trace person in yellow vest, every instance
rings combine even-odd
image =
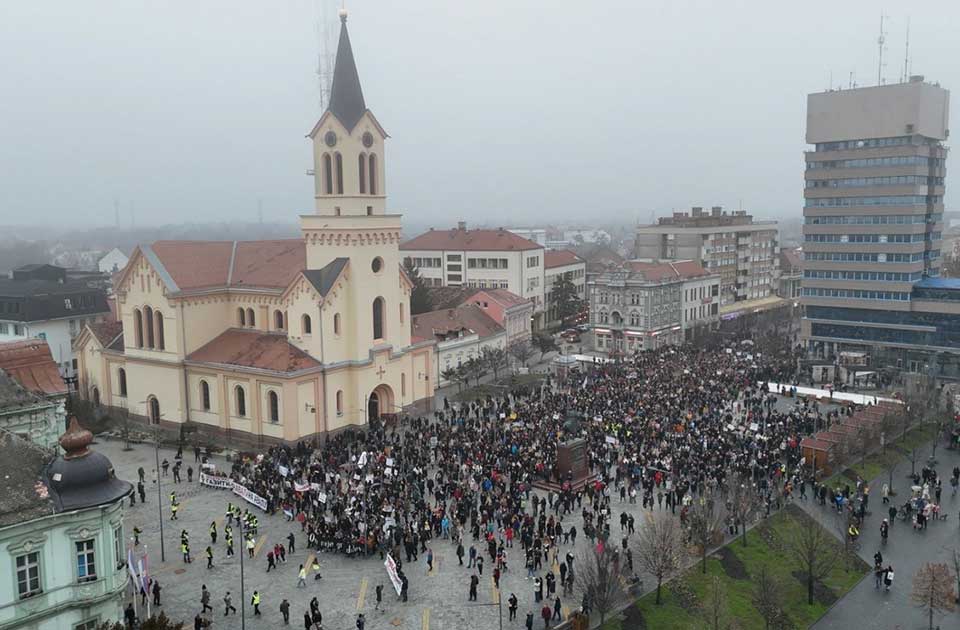
[[[212,521],[209,530],[211,541],[211,545],[215,545],[217,538],[217,526],[216,521]]]
[[[260,595],[258,591],[254,591],[252,596],[251,603],[254,609],[254,615],[258,616],[262,615],[259,609],[260,602],[261,604],[261,599]]]
[[[207,566],[208,570],[213,568],[213,553],[212,549],[209,545],[206,549],[206,555],[208,563]]]
[[[188,543],[182,540],[181,545],[181,549],[183,556],[183,560],[186,564],[192,562],[192,559],[190,557],[190,548]]]
[[[177,513],[179,509],[179,505],[176,503],[171,503],[170,510],[171,508],[171,520],[178,520]]]

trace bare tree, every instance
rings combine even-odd
[[[706,574],[706,560],[708,551],[710,547],[722,541],[722,536],[724,520],[722,504],[711,496],[700,495],[699,499],[693,501],[687,517],[687,525],[690,538],[700,555],[703,573]]]
[[[642,568],[657,580],[656,598],[655,602],[658,606],[661,602],[661,590],[663,582],[673,577],[680,568],[683,554],[683,548],[680,536],[674,522],[660,515],[641,530],[637,552],[638,561]]]
[[[957,593],[956,602],[960,604],[960,548],[948,548],[951,554],[950,558],[957,584]]]
[[[934,630],[933,619],[934,613],[942,613],[955,610],[956,595],[953,589],[953,576],[947,564],[941,563],[927,563],[917,571],[913,581],[913,589],[910,596],[915,605],[922,608],[928,613],[929,625],[929,630]]]
[[[603,625],[607,614],[614,610],[619,603],[626,598],[626,594],[621,585],[620,579],[621,575],[619,561],[615,548],[604,544],[601,551],[596,547],[592,546],[580,554],[577,563],[577,571],[575,575],[575,581],[590,603],[591,608],[600,614],[600,625]]]
[[[752,484],[748,484],[741,480],[733,479],[728,482],[727,498],[730,508],[730,512],[734,519],[741,537],[742,545],[747,546],[747,527],[759,514],[763,507],[763,502],[757,490]]]
[[[521,340],[513,343],[508,347],[508,351],[512,357],[524,367],[532,356],[534,351],[532,345],[528,340]]]
[[[809,605],[814,604],[814,585],[816,581],[824,579],[834,567],[837,557],[835,542],[831,535],[812,518],[804,514],[796,520],[795,534],[788,544],[791,554],[806,577]]]
[[[725,590],[723,584],[718,576],[713,576],[708,587],[706,607],[706,612],[708,616],[709,628],[712,630],[722,630],[729,626],[726,622],[727,612],[727,599]]]
[[[495,381],[499,379],[499,371],[503,368],[507,358],[506,351],[501,348],[484,347],[481,352],[482,359],[488,368],[493,372]]]
[[[770,630],[771,626],[779,619],[782,613],[782,587],[773,575],[767,572],[766,567],[761,567],[759,573],[754,576],[754,590],[752,596],[752,602],[764,621],[766,630]]]

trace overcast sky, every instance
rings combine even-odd
[[[800,215],[806,93],[848,83],[851,71],[860,85],[876,84],[880,4],[873,0],[807,0],[803,2],[652,0],[348,0],[350,33],[367,104],[391,135],[386,161],[388,205],[417,223],[451,224],[457,220],[538,224],[567,220],[650,220],[651,213],[718,204],[776,218]],[[138,225],[197,220],[256,219],[259,199],[265,220],[287,221],[312,208],[311,157],[306,134],[320,114],[316,69],[324,14],[336,38],[336,0],[89,0],[81,1],[0,2],[0,223],[113,224],[115,198],[126,226],[133,207]],[[960,90],[956,27],[960,22],[960,1],[888,2],[886,80],[895,82],[902,72],[907,9],[910,14],[912,72]],[[947,209],[956,208],[959,194],[948,182]]]

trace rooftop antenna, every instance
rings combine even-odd
[[[332,79],[334,60],[334,53],[331,44],[334,35],[331,26],[330,11],[336,0],[318,0],[320,13],[317,24],[317,33],[319,48],[316,71],[319,90],[319,103],[321,112],[325,111],[328,103]]]
[[[904,62],[902,82],[908,82],[910,73],[909,64],[909,53],[910,31],[910,17],[907,18],[907,19]]]
[[[885,17],[881,12],[880,21],[880,32],[877,40],[878,46],[878,81],[877,85],[883,85],[882,71],[883,65],[883,56],[885,40],[884,21]]]

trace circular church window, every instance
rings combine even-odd
[[[371,268],[374,273],[378,273],[382,270],[383,264],[383,260],[379,257],[375,257],[372,262]]]

